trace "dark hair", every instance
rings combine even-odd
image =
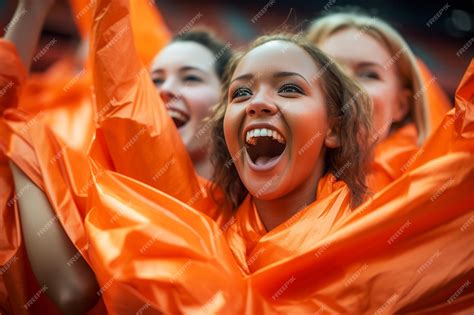
[[[328,115],[335,118],[335,129],[339,135],[340,147],[332,149],[327,147],[325,159],[325,173],[330,172],[346,183],[351,191],[351,206],[357,206],[363,201],[367,193],[366,176],[372,153],[372,146],[370,142],[369,135],[372,130],[372,106],[369,98],[359,85],[345,74],[334,61],[308,41],[300,36],[280,34],[282,35],[263,36],[254,41],[247,52],[270,41],[279,40],[293,43],[304,49],[321,68],[315,79],[319,80],[328,105]],[[213,128],[211,137],[213,142],[211,157],[215,169],[213,179],[212,193],[217,195],[220,190],[224,193],[224,205],[234,210],[238,207],[248,193],[238,174],[226,144],[223,129],[223,125],[230,79],[239,63],[246,53],[236,56],[229,66],[221,104],[216,109],[212,118]]]
[[[171,42],[183,42],[188,41],[197,43],[207,48],[214,56],[214,67],[219,79],[223,82],[225,76],[225,72],[226,68],[230,61],[233,56],[233,51],[232,51],[230,42],[225,43],[220,39],[211,31],[202,27],[201,27],[185,32],[181,32],[174,36]]]

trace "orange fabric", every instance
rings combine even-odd
[[[0,59],[2,72],[2,76],[0,78],[0,113],[13,104],[18,104],[20,93],[21,95],[21,89],[25,80],[27,75],[26,71],[22,65],[20,60],[17,56],[16,49],[10,42],[2,40],[0,42],[1,51],[0,49]]]
[[[171,38],[171,34],[168,29],[160,13],[156,8],[153,1],[145,0],[131,1],[130,13],[131,25],[134,35],[134,42],[141,59],[145,65],[149,65],[156,53],[164,47]],[[86,39],[89,35],[92,24],[92,16],[94,1],[86,0],[70,0],[70,3],[76,23],[83,39]]]
[[[0,121],[0,128],[2,135],[0,144],[2,161],[2,180],[7,184],[1,190],[2,206],[0,245],[0,264],[6,268],[3,277],[12,313],[17,314],[40,313],[57,314],[57,309],[44,293],[34,305],[27,310],[22,306],[41,289],[34,278],[22,241],[19,217],[11,174],[8,165],[8,160],[15,162],[47,196],[66,232],[78,249],[85,254],[86,241],[83,224],[85,213],[79,211],[84,209],[87,187],[81,195],[80,188],[86,186],[89,177],[87,173],[81,172],[80,167],[87,169],[86,153],[95,129],[94,122],[95,113],[90,96],[90,79],[84,71],[75,73],[73,60],[63,60],[44,73],[32,75],[26,82],[22,81],[16,87],[21,90],[21,97],[9,97],[2,100],[10,107],[3,111]],[[2,60],[0,79],[5,80],[7,73],[20,78],[25,72],[14,49],[9,51],[10,43],[2,40],[0,44],[0,54],[10,52],[10,62],[4,65]],[[77,168],[72,178],[70,169],[72,164]],[[96,309],[99,313],[102,307],[99,303]]]
[[[19,256],[18,264],[22,268],[8,268],[2,277],[7,285],[0,283],[0,307],[8,309],[8,303],[21,306],[36,292],[32,291],[37,285],[25,254],[19,255],[22,250],[21,233],[16,205],[13,198],[13,184],[8,166],[9,158],[13,161],[45,192],[63,227],[74,244],[87,260],[87,241],[85,237],[83,223],[86,213],[85,198],[90,181],[86,156],[95,131],[96,114],[90,95],[91,72],[87,69],[75,69],[75,60],[69,59],[60,61],[45,73],[33,74],[25,84],[26,73],[11,43],[1,40],[0,45],[0,127],[1,175],[0,205],[1,209],[0,266],[10,266],[12,259],[16,261]],[[169,34],[157,10],[150,10],[148,1],[134,1],[134,24],[133,29],[136,45],[140,48],[139,52],[141,59],[148,63],[156,52],[168,42]],[[37,312],[51,314],[57,312],[41,297],[33,310]],[[99,303],[91,313],[102,313],[103,306]],[[76,20],[80,20],[81,11],[75,11]],[[23,310],[20,306],[14,308],[15,314]],[[31,275],[25,279],[24,274]]]
[[[458,311],[473,312],[474,298],[474,232],[474,196],[471,192],[474,181],[474,61],[470,66],[457,92],[456,107],[445,116],[443,122],[420,150],[420,154],[408,164],[391,165],[394,181],[357,209],[350,210],[348,187],[328,173],[319,183],[316,201],[270,232],[266,232],[250,196],[244,201],[233,217],[218,215],[219,223],[205,213],[220,214],[214,203],[206,203],[206,198],[190,203],[193,194],[201,197],[199,181],[170,120],[165,114],[163,105],[134,53],[132,38],[125,33],[116,47],[107,44],[106,39],[129,27],[127,1],[98,0],[95,14],[94,79],[98,108],[107,113],[98,132],[90,164],[94,177],[89,192],[89,212],[86,219],[86,231],[90,241],[89,256],[103,291],[104,300],[110,314],[132,314],[138,312],[174,314],[185,313],[225,314],[388,313],[452,313]],[[412,149],[413,126],[408,126],[395,136],[408,139],[406,147]],[[115,66],[119,48],[128,52],[126,60],[120,59],[120,68]]]
[[[405,172],[416,157],[419,148],[417,145],[417,137],[418,133],[414,124],[409,124],[395,131],[385,139],[376,145],[374,152],[374,159],[371,166],[371,172],[368,178],[368,183],[369,191],[372,193],[378,192],[398,178]]]
[[[421,60],[418,60],[418,66],[420,70],[421,75],[423,84],[422,89],[426,95],[426,99],[429,106],[429,115],[430,123],[432,131],[440,124],[444,117],[447,112],[452,108],[452,104],[449,99],[444,90],[439,85],[436,77],[435,77]]]
[[[417,131],[414,124],[408,124],[393,133],[377,145],[374,152],[374,161],[371,168],[371,173],[368,180],[370,192],[377,192],[385,187],[403,174],[414,161],[421,152],[417,143]],[[451,107],[450,102],[446,94],[439,85],[436,78],[431,73],[421,60],[418,60],[418,64],[422,78],[422,92],[426,94],[426,100],[429,107],[429,120],[431,127],[431,133],[435,130]]]
[[[95,54],[93,68],[96,102],[100,125],[97,130],[95,142],[90,154],[103,168],[120,173],[145,183],[195,207],[213,217],[221,215],[213,210],[214,203],[208,192],[206,181],[198,177],[188,153],[172,120],[168,115],[164,106],[146,68],[141,61],[135,48],[132,33],[128,31],[131,27],[127,5],[120,3],[108,3],[98,2],[95,10],[96,22],[93,27],[92,43]],[[117,54],[118,50],[127,52],[127,57],[123,59],[123,54]],[[117,38],[112,45],[109,38]]]
[[[0,157],[0,182],[0,213],[0,256],[2,297],[0,307],[10,313],[22,314],[27,312],[22,307],[37,290],[38,286],[34,280],[29,287],[19,288],[16,283],[22,283],[26,277],[31,277],[31,272],[21,244],[21,233],[19,229],[19,216],[16,206],[12,176],[8,164],[8,159],[4,153],[12,136],[12,131],[3,112],[12,110],[11,108],[17,106],[26,77],[26,72],[17,55],[15,47],[9,42],[0,39],[0,67],[2,74],[0,78],[0,89],[2,93],[0,109],[1,116],[0,121],[0,146],[2,153]],[[36,310],[51,311],[54,315],[54,309],[41,297],[35,307]],[[18,150],[24,155],[28,150]],[[28,158],[24,156],[23,161]]]

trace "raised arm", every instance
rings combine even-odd
[[[55,0],[46,0],[42,1],[28,0],[20,0],[13,17],[9,24],[6,27],[5,39],[11,41],[16,47],[21,60],[27,70],[29,69],[39,38],[45,18]]]
[[[107,167],[112,170],[128,176],[150,185],[182,201],[191,203],[200,210],[201,200],[204,196],[193,166],[176,128],[170,119],[146,68],[141,62],[136,50],[131,27],[128,0],[120,0],[114,1],[98,0],[94,11],[91,47],[92,51],[94,84],[100,127],[97,132],[97,142],[103,155],[107,155],[109,163]]]
[[[47,287],[46,293],[65,314],[81,314],[95,305],[98,299],[97,291],[98,287],[94,274],[82,257],[78,257],[73,264],[68,264],[72,257],[77,257],[77,250],[65,232],[44,192],[14,163],[10,161],[10,168],[15,186],[15,194],[21,219],[20,224],[29,260],[36,278],[41,285]],[[18,105],[21,88],[26,78],[26,73],[32,59],[46,15],[54,1],[29,1],[23,0],[19,3],[12,21],[8,24],[5,39],[0,41],[0,81],[2,93],[0,108],[14,107]]]

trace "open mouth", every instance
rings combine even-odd
[[[253,163],[257,166],[267,168],[273,166],[281,156],[285,150],[286,146],[286,139],[278,131],[267,128],[256,128],[247,131],[245,135],[247,153]]]
[[[182,127],[187,124],[190,118],[187,114],[179,110],[172,108],[168,108],[167,111],[174,123],[178,129]]]

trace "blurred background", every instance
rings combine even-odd
[[[305,29],[313,19],[319,16],[327,10],[342,6],[355,6],[367,11],[369,15],[378,17],[387,21],[401,33],[415,52],[427,65],[452,99],[456,88],[463,74],[474,54],[474,0],[442,1],[390,0],[383,1],[369,0],[363,1],[321,0],[242,0],[236,1],[214,0],[195,1],[189,0],[154,0],[155,4],[160,10],[168,26],[173,33],[185,29],[189,24],[209,26],[222,38],[231,43],[234,49],[244,45],[259,35],[285,27],[296,32]],[[54,37],[58,41],[39,62],[35,63],[33,71],[43,71],[63,54],[74,51],[79,41],[79,34],[75,26],[67,0],[57,0],[47,20],[42,37],[42,41],[38,47],[42,47]],[[17,3],[15,0],[0,0],[0,34],[3,35],[4,29],[12,17]],[[257,17],[257,14],[265,7],[267,12]]]

